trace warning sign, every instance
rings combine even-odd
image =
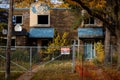
[[[61,54],[68,55],[66,54],[70,54],[70,48],[61,48]]]

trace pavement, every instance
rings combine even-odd
[[[31,79],[35,74],[38,70],[39,72],[40,66],[39,65],[37,66],[30,71],[28,71],[23,74],[17,79],[15,80],[31,80]]]

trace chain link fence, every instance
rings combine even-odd
[[[71,65],[72,58],[72,54],[70,48],[72,48],[68,46],[60,47],[54,47],[38,46],[39,47],[33,46],[14,46],[16,47],[11,47],[11,55],[10,53],[11,59],[11,72],[20,72],[18,71],[23,72],[30,71],[38,65],[44,65],[52,62],[61,63],[67,61],[69,61]],[[1,72],[5,72],[5,67],[6,63],[5,65],[6,53],[6,47],[4,46],[0,46],[0,70]],[[64,49],[68,48],[69,50],[68,49],[68,54],[61,53],[62,49],[61,51],[62,47]]]
[[[84,75],[89,75],[92,73],[89,71],[93,71],[92,74],[97,74],[99,75],[103,73],[98,74],[100,69],[100,68],[104,67],[105,61],[105,56],[107,56],[108,63],[106,65],[109,67],[115,68],[117,67],[113,67],[117,65],[117,59],[118,55],[116,52],[116,46],[114,45],[107,46],[101,45],[89,45],[91,44],[85,45],[76,45],[74,44],[70,46],[59,47],[55,47],[37,46],[20,46],[12,47],[11,50],[11,72],[23,72],[30,71],[30,72],[34,69],[39,66],[39,70],[41,71],[50,70],[51,72],[51,69],[57,73],[61,73],[59,72],[64,71],[62,72],[66,71],[68,72],[83,71],[79,74],[82,75],[81,80],[87,79],[88,78]],[[6,47],[4,46],[0,46],[0,72],[5,72],[5,68],[6,64],[5,65],[6,53]],[[105,47],[108,47],[109,49],[109,54],[106,55],[105,52]],[[79,65],[82,67],[77,68],[77,65]],[[92,63],[96,66],[91,65],[91,61]],[[98,70],[98,73],[96,73],[94,72]],[[99,77],[98,75],[97,77]]]

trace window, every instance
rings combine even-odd
[[[38,24],[50,24],[48,23],[49,19],[48,21],[48,15],[38,15]]]
[[[37,15],[37,20],[36,24],[38,24],[35,26],[42,27],[50,27],[50,14],[44,14],[46,15],[41,14],[43,15]]]
[[[21,15],[17,15],[13,17],[13,23],[16,24],[22,24],[23,22],[23,16]]]
[[[91,18],[88,18],[84,20],[84,24],[94,24],[94,17],[89,17]]]
[[[11,49],[15,49],[16,43],[16,38],[14,37],[12,37],[11,42]],[[7,42],[7,38],[5,37],[1,39],[1,41],[0,45],[2,46],[6,46]]]
[[[96,55],[95,54],[94,43],[91,41],[85,41],[84,46],[84,57],[87,59],[91,59],[95,58]]]

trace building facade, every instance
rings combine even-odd
[[[13,21],[12,40],[12,46],[47,46],[49,42],[53,40],[55,35],[55,31],[57,31],[61,35],[65,32],[69,32],[68,39],[71,43],[70,44],[72,45],[74,40],[74,43],[75,41],[77,46],[78,44],[79,51],[80,53],[84,53],[85,58],[90,59],[94,58],[96,56],[95,53],[95,48],[94,43],[100,41],[102,41],[104,44],[104,40],[105,32],[104,34],[103,24],[100,20],[90,16],[83,19],[82,20],[81,24],[79,24],[75,27],[77,28],[73,28],[73,25],[76,24],[77,17],[75,16],[80,15],[81,15],[81,11],[76,14],[74,10],[70,9],[62,8],[55,8],[49,9],[48,5],[47,5],[44,3],[35,2],[35,3],[30,6],[30,8],[15,8],[13,12]],[[4,36],[3,41],[6,42],[7,40],[6,36],[5,38]],[[84,45],[85,46],[80,46],[80,45]]]
[[[34,2],[36,3],[32,4],[30,8],[18,8],[14,9],[13,24],[13,37],[15,38],[14,42],[16,46],[47,46],[49,42],[53,40],[55,33],[53,32],[57,31],[61,35],[65,32],[69,32],[69,39],[71,40],[77,39],[77,30],[73,30],[72,27],[73,24],[75,19],[74,12],[73,13],[70,9],[62,8],[58,8],[46,9],[49,8],[45,3],[40,3]]]

